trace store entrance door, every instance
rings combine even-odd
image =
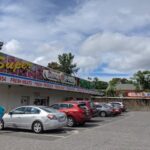
[[[34,104],[36,105],[49,106],[49,97],[38,97],[40,98],[35,98]]]

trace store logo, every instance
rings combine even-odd
[[[31,63],[27,63],[19,61],[16,61],[12,62],[14,61],[9,62],[9,59],[6,63],[6,58],[2,56],[0,56],[0,69],[9,69],[13,71],[14,72],[19,69],[21,69],[26,70],[30,68],[32,64]]]
[[[53,70],[43,70],[43,75],[44,79],[46,79],[54,81],[59,81],[60,83],[61,79],[61,73],[57,72]]]

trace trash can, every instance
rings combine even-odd
[[[3,116],[5,112],[5,108],[2,106],[0,106],[0,121],[1,121]]]
[[[3,128],[3,124],[2,119],[5,112],[5,108],[1,106],[0,107],[0,130],[4,129]]]

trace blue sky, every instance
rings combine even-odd
[[[0,0],[0,40],[5,42],[5,44],[2,51],[9,54],[46,66],[49,62],[57,60],[57,55],[66,52],[72,52],[75,56],[75,61],[80,68],[80,69],[77,75],[86,79],[89,77],[97,77],[102,80],[108,81],[114,77],[124,77],[129,78],[138,70],[150,69],[150,26],[150,0],[128,0],[124,1],[118,0],[29,0],[31,1],[23,0]]]

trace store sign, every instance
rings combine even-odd
[[[144,96],[146,97],[150,97],[150,93],[146,92],[144,92]]]
[[[8,57],[0,56],[0,69],[9,69],[13,71],[11,72],[14,72],[19,69],[25,70],[29,69],[32,64],[30,63],[19,61],[14,61],[16,62],[10,61],[11,62],[7,61],[6,62],[6,58]]]
[[[29,79],[26,79],[19,77],[10,76],[3,74],[0,73],[0,83],[11,84],[18,85],[22,85],[36,87],[46,88],[58,90],[70,91],[77,92],[92,94],[100,94],[97,92],[93,91],[80,88],[72,87],[61,85],[54,84],[54,83],[38,81]]]
[[[146,92],[129,92],[128,95],[130,97],[150,97],[150,93]]]
[[[75,78],[75,77],[70,76],[65,74],[65,73],[55,70],[45,67],[35,64],[29,62],[15,57],[4,54],[0,52],[0,72],[15,75],[22,77],[26,77],[31,79],[40,80],[46,81],[44,80],[50,81],[54,81],[60,83],[64,83],[70,85],[77,85]]]
[[[48,69],[50,70],[43,70],[43,75],[44,79],[50,80],[53,81],[59,81],[60,83],[61,79],[61,75],[62,77],[61,73],[54,70]]]
[[[63,77],[61,81],[63,83],[74,85],[76,85],[76,81],[74,77],[66,75],[64,75],[64,79]]]
[[[55,81],[67,84],[76,85],[76,81],[74,77],[70,76],[67,75],[62,72],[57,71],[55,70],[49,69],[47,70],[43,70],[43,75],[44,79],[52,81]]]

